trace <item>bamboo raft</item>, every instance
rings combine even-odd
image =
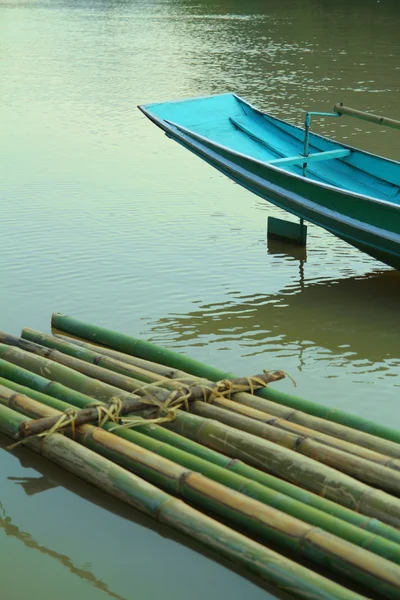
[[[278,391],[270,385],[285,376],[279,371],[240,378],[153,344],[56,313],[52,318],[52,335],[24,328],[20,338],[0,331],[0,432],[13,440],[12,446],[23,444],[132,507],[181,532],[240,565],[276,588],[295,598],[323,600],[357,600],[374,597],[400,599],[400,431]]]

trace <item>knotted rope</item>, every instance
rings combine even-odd
[[[78,411],[73,408],[68,408],[62,413],[61,413],[59,418],[56,422],[51,428],[46,431],[36,434],[30,437],[37,437],[46,438],[54,433],[59,432],[69,426],[71,427],[72,437],[75,438],[75,422]],[[25,438],[20,440],[6,447],[7,450],[11,450],[27,441]],[[44,440],[42,440],[41,445],[42,446]]]
[[[100,402],[97,402],[90,404],[90,408],[96,408],[98,415],[97,423],[99,427],[103,427],[106,422],[111,421],[117,424],[120,420],[120,415],[122,407],[122,403],[121,399],[117,397],[113,397],[110,401],[110,404],[106,405]]]
[[[76,427],[86,423],[96,423],[100,428],[109,422],[115,423],[110,432],[120,428],[131,428],[139,426],[152,424],[157,425],[172,421],[176,418],[177,411],[183,409],[190,413],[190,401],[199,400],[210,403],[217,398],[230,399],[234,394],[246,391],[254,395],[255,391],[266,386],[268,382],[284,377],[285,373],[281,371],[269,376],[270,371],[264,370],[265,380],[262,375],[246,377],[235,380],[222,380],[211,386],[198,379],[174,379],[173,381],[180,384],[178,388],[171,391],[165,399],[159,400],[156,395],[151,393],[154,388],[165,385],[165,381],[159,381],[143,385],[132,392],[132,399],[121,400],[117,397],[113,397],[108,404],[93,402],[86,409],[80,410],[73,408],[68,408],[57,417],[48,417],[27,423],[23,423],[20,427],[20,440],[7,448],[12,449],[25,442],[28,437],[42,437],[41,447],[46,438],[55,433],[64,433],[67,427],[71,429],[71,435],[74,440]],[[137,401],[152,408],[150,416],[155,412],[156,417],[144,419],[133,415],[124,417],[124,413],[130,413],[138,408],[132,408],[132,403]],[[140,394],[140,398],[134,397]],[[93,415],[92,409],[96,409]]]
[[[197,388],[200,393],[199,397],[206,403],[210,403],[217,398],[230,398],[238,392],[249,391],[253,396],[256,390],[266,386],[266,382],[259,377],[255,376],[244,377],[246,383],[239,383],[234,380],[221,380],[211,387],[196,379],[191,379],[189,386],[186,379],[175,379],[174,382],[180,382],[184,385],[177,389],[172,391],[165,401],[161,401],[147,393],[151,389],[158,386],[162,386],[165,382],[156,382],[144,385],[136,389],[133,393],[137,393],[139,390],[146,393],[147,397],[141,397],[141,403],[151,405],[158,416],[151,418],[146,418],[144,423],[142,417],[122,417],[122,423],[110,429],[111,432],[119,428],[132,428],[146,424],[152,424],[157,425],[173,421],[176,417],[177,410],[184,408],[187,412],[190,412],[189,400],[192,396],[193,390]],[[264,370],[263,373],[268,376],[269,370]],[[290,377],[293,383],[295,384],[294,380]]]
[[[64,434],[66,428],[71,427],[71,437],[75,439],[76,420],[80,412],[76,408],[69,407],[62,413],[60,415],[57,421],[48,429],[44,431],[19,440],[6,448],[11,450],[27,441],[28,438],[38,437],[42,438],[40,448],[41,452],[43,441],[49,436],[55,433],[59,433]],[[111,421],[117,424],[120,420],[120,413],[122,406],[122,402],[120,398],[113,397],[108,405],[98,402],[91,403],[89,408],[95,408],[98,416],[97,421],[98,426],[102,427],[106,422]]]

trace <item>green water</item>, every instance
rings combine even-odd
[[[264,368],[285,369],[296,379],[298,395],[352,411],[393,426],[399,425],[400,351],[400,275],[311,225],[306,253],[284,244],[266,243],[266,217],[283,213],[237,186],[166,137],[135,109],[138,103],[232,91],[278,116],[300,124],[305,110],[330,110],[337,101],[400,119],[400,44],[398,30],[400,7],[398,0],[338,0],[333,3],[322,0],[197,0],[75,0],[0,0],[0,148],[1,208],[0,312],[2,329],[17,334],[24,325],[48,332],[51,312],[60,311],[160,343],[227,370],[250,375]],[[27,598],[104,600],[108,597],[164,599],[271,598],[271,594],[227,563],[220,564],[195,545],[183,545],[183,540],[22,449],[15,456],[1,449],[0,524],[2,596],[8,600]],[[329,136],[398,160],[400,156],[400,133],[361,122],[343,119],[322,122],[314,128]],[[291,390],[291,382],[279,383],[280,390]]]

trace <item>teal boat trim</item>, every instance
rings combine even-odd
[[[309,133],[309,156],[304,157],[305,130],[259,111],[233,93],[215,96],[140,106],[143,113],[175,140],[245,188],[296,216],[322,227],[356,247],[391,266],[400,269],[400,163],[352,148],[313,133]],[[308,176],[303,175],[304,165],[307,165]]]

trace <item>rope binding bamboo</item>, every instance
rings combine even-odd
[[[165,400],[161,401],[151,393],[153,388],[160,386],[163,382],[154,382],[141,387],[140,405],[147,405],[155,410],[156,417],[145,420],[147,424],[160,424],[175,420],[177,409],[184,409],[190,413],[190,403],[200,399],[206,402],[211,402],[218,397],[230,399],[235,393],[246,391],[254,395],[257,390],[262,388],[272,381],[276,381],[285,377],[285,373],[281,371],[271,371],[266,370],[261,374],[229,380],[221,380],[212,385],[206,385],[199,380],[188,382],[184,380],[177,380],[180,384],[179,388],[173,390]],[[123,416],[138,410],[138,397],[134,393],[140,390],[134,390],[131,399],[112,398],[110,402],[106,404],[94,401],[86,408],[79,410],[68,408],[62,414],[24,422],[19,426],[19,440],[9,448],[11,449],[25,441],[28,437],[37,436],[44,438],[55,433],[63,433],[67,428],[71,429],[72,437],[75,438],[75,428],[86,423],[95,423],[102,428],[105,423],[112,421],[115,425],[114,429],[121,427],[130,428],[143,424],[143,419],[132,416]]]

